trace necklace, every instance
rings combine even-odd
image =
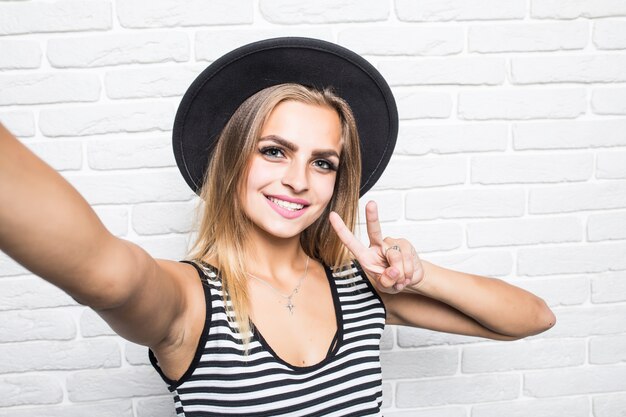
[[[289,310],[290,315],[293,315],[293,311],[295,307],[292,298],[298,293],[302,283],[305,277],[307,276],[309,260],[311,258],[307,257],[304,274],[300,278],[296,286],[292,292],[288,295],[286,295],[277,290],[276,288],[264,280],[252,274],[248,273],[250,277],[255,279],[268,287],[276,293],[287,300],[287,303],[285,307]]]

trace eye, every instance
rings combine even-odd
[[[277,147],[265,147],[259,150],[260,153],[271,158],[275,158],[275,159],[279,158],[284,157],[284,153],[283,153],[282,149],[281,149]]]
[[[321,168],[324,170],[332,171],[336,171],[337,170],[336,166],[329,161],[325,160],[316,160],[314,163],[316,166]]]

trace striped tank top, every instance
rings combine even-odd
[[[337,332],[325,359],[316,365],[303,367],[294,366],[280,359],[254,327],[251,334],[248,357],[245,357],[241,337],[236,330],[236,323],[228,319],[222,296],[222,286],[216,269],[209,265],[183,261],[195,266],[202,280],[207,304],[205,325],[195,355],[189,368],[178,381],[169,380],[163,373],[153,353],[149,351],[150,361],[173,394],[177,417],[237,416],[379,416],[382,400],[382,378],[379,354],[379,346],[385,323],[385,309],[382,301],[356,262],[348,269],[334,274],[330,268],[325,267],[333,298],[337,323]]]

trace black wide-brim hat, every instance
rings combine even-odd
[[[173,130],[173,149],[177,164],[186,182],[199,195],[205,171],[208,165],[209,154],[224,127],[239,106],[248,98],[264,88],[285,83],[296,83],[319,89],[329,87],[349,104],[354,115],[360,139],[362,162],[360,197],[369,190],[380,177],[391,157],[396,141],[398,126],[397,108],[390,88],[380,73],[366,60],[352,51],[332,43],[316,39],[296,37],[283,37],[259,41],[238,48],[222,56],[207,67],[193,82],[183,97],[175,118]]]

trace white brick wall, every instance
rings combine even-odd
[[[26,0],[0,2],[0,120],[83,193],[112,233],[136,242],[158,258],[181,259],[187,246],[190,216],[196,200],[176,169],[169,138],[176,107],[188,84],[208,63],[236,46],[267,37],[297,35],[327,39],[351,48],[376,65],[392,85],[401,118],[398,145],[389,168],[367,197],[379,201],[385,234],[410,238],[423,258],[459,270],[503,278],[546,298],[559,320],[552,331],[521,341],[506,343],[408,328],[388,328],[383,339],[384,406],[387,417],[625,417],[626,409],[626,3],[622,0],[387,0],[279,0],[206,1],[144,0]],[[118,338],[98,316],[0,253],[0,417],[169,417],[174,415],[172,402],[161,380],[148,364],[146,349]]]

